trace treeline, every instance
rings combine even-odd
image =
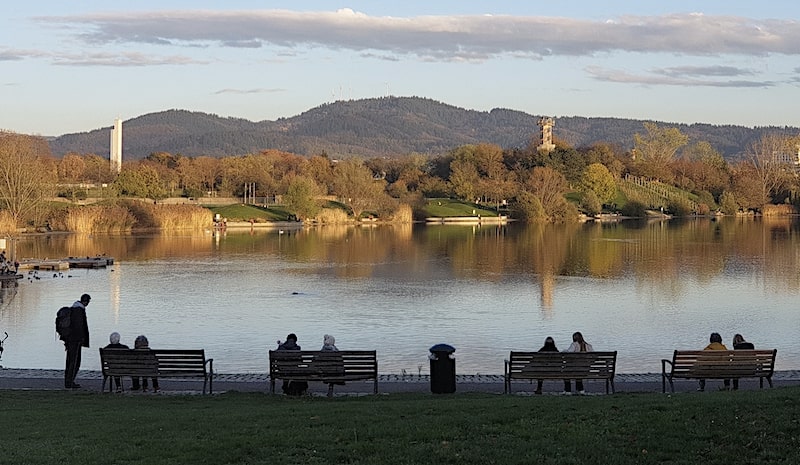
[[[400,158],[383,157],[334,159],[324,154],[307,157],[279,150],[269,150],[247,155],[218,158],[205,156],[189,157],[163,152],[152,153],[143,160],[125,163],[117,177],[93,155],[68,154],[57,164],[60,183],[74,185],[81,182],[109,183],[113,195],[157,199],[180,196],[199,198],[211,195],[221,196],[282,198],[292,212],[300,218],[313,218],[321,211],[321,199],[332,196],[338,199],[355,219],[368,214],[388,219],[403,204],[418,210],[426,197],[450,197],[500,208],[505,207],[518,219],[542,221],[566,221],[577,218],[581,212],[591,216],[606,211],[641,217],[645,209],[658,205],[673,214],[751,211],[762,211],[766,204],[792,204],[797,201],[798,181],[796,166],[798,135],[775,130],[747,147],[741,160],[729,163],[708,141],[694,142],[677,128],[645,123],[642,131],[634,135],[634,149],[628,150],[604,142],[576,148],[558,140],[554,151],[539,151],[534,144],[521,149],[502,149],[499,145],[485,143],[462,145],[438,156],[412,155]],[[668,186],[690,200],[682,202],[667,194],[651,202],[622,188],[630,176]],[[61,194],[76,195],[74,191]]]
[[[325,154],[335,158],[355,156],[369,158],[419,153],[427,155],[444,155],[454,147],[468,144],[489,143],[509,149],[523,149],[538,133],[538,116],[507,109],[494,109],[488,112],[463,109],[429,99],[414,97],[386,97],[324,104],[293,117],[270,121],[254,122],[237,118],[226,118],[199,112],[172,110],[140,116],[124,122],[123,153],[127,160],[143,159],[156,151],[195,157],[200,156],[224,157],[258,152],[265,149],[274,149],[306,156]],[[553,134],[573,147],[584,147],[603,141],[626,150],[633,148],[633,135],[641,130],[643,121],[615,118],[558,117]],[[736,158],[747,145],[778,128],[752,128],[703,124],[673,125],[689,137],[691,142],[708,141],[728,160]],[[108,127],[86,133],[62,135],[50,141],[52,151],[58,158],[69,152],[108,154]]]

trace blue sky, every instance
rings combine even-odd
[[[0,22],[0,129],[50,136],[109,127],[117,116],[125,120],[149,113],[176,108],[261,121],[293,116],[334,100],[395,96],[419,96],[470,109],[511,108],[536,115],[621,117],[687,123],[800,126],[800,3],[795,0],[753,1],[440,1],[190,1],[186,0],[84,1],[5,1]]]

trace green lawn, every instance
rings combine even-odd
[[[478,215],[485,216],[498,216],[498,213],[493,209],[487,209],[486,207],[471,203],[451,199],[441,198],[428,199],[423,209],[425,216],[430,217],[445,217],[474,216]]]
[[[275,221],[288,221],[290,214],[283,207],[277,206],[267,208],[251,205],[235,204],[226,206],[205,206],[214,214],[219,214],[222,218],[226,218],[230,221],[235,222],[255,220],[256,222]]]
[[[416,393],[342,398],[289,398],[258,393],[232,393],[210,396],[146,395],[121,395],[75,392],[0,391],[0,462],[11,464],[341,464],[647,464],[651,463],[704,464],[794,463],[800,449],[800,422],[797,417],[800,387],[746,391],[675,394],[625,394],[577,397],[476,394],[433,395]]]

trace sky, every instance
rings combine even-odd
[[[47,136],[90,131],[153,112],[180,109],[259,121],[292,117],[320,105],[340,100],[401,96],[425,97],[462,108],[484,111],[506,108],[537,115],[635,118],[677,123],[730,124],[748,126],[800,126],[800,3],[795,0],[603,1],[538,1],[390,0],[294,1],[123,0],[117,1],[5,0],[0,18],[0,129]]]

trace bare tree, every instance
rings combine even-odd
[[[56,166],[51,157],[49,146],[45,140],[39,137],[0,131],[0,207],[7,210],[16,226],[26,219],[52,195],[57,175]]]
[[[773,196],[785,185],[790,169],[790,161],[791,155],[795,150],[792,137],[774,132],[765,134],[758,140],[750,144],[746,149],[743,163],[758,194],[758,199],[762,205],[770,202]]]

